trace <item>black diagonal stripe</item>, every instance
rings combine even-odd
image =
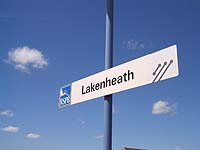
[[[167,66],[167,62],[164,62],[163,66],[162,67],[155,78],[152,83],[154,83],[163,69],[165,66],[166,64]]]
[[[157,68],[156,69],[153,73],[153,76],[157,74],[156,73],[161,66],[161,64],[158,64]]]
[[[170,66],[173,62],[173,60],[170,60],[170,62],[161,76],[158,81],[160,81]]]

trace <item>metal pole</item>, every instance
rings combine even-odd
[[[106,0],[106,37],[105,54],[105,69],[107,69],[112,68],[113,64],[113,0]],[[110,95],[104,96],[104,118],[105,124],[104,139],[105,145],[104,150],[112,150],[112,94]]]

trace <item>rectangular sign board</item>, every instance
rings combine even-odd
[[[62,108],[62,107],[75,104],[96,98],[107,95],[119,92],[133,88],[156,82],[170,78],[178,76],[179,73],[178,70],[177,48],[176,45],[169,47],[151,54],[135,59],[126,63],[122,64],[101,72],[95,74],[77,81],[65,86],[60,89],[59,102],[58,106]]]

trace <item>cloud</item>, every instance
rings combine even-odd
[[[77,118],[76,120],[75,118],[75,123],[78,124],[79,128],[80,126],[81,128],[86,126],[86,121],[79,118]]]
[[[7,110],[0,112],[0,115],[4,116],[13,117],[14,115],[14,113],[10,110]]]
[[[81,126],[85,125],[86,123],[83,119],[80,123]]]
[[[19,127],[9,126],[2,128],[1,130],[6,132],[15,133],[19,132]]]
[[[143,49],[144,47],[144,43],[140,41],[134,40],[136,39],[133,39],[129,40],[124,40],[123,43],[123,48],[125,48],[129,50]]]
[[[168,113],[173,114],[176,112],[176,104],[171,105],[166,101],[158,100],[160,101],[158,101],[153,104],[152,113],[153,114],[157,115],[164,114],[170,114]]]
[[[97,141],[98,140],[103,139],[105,137],[103,136],[105,135],[101,134],[94,137]]]
[[[39,134],[31,133],[30,133],[26,135],[26,138],[31,139],[37,139],[41,137]]]
[[[175,150],[183,150],[183,148],[179,146],[177,146],[176,145]]]
[[[26,46],[22,47],[19,47],[8,52],[8,60],[7,58],[6,62],[14,66],[14,68],[23,72],[30,73],[30,68],[42,69],[48,65],[48,62],[44,57],[41,51],[38,50],[34,48],[32,49]]]
[[[118,107],[115,106],[117,105],[113,105],[112,110],[112,114],[115,115],[119,113],[119,111]]]

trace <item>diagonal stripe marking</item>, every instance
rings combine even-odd
[[[162,67],[154,79],[152,83],[154,83],[163,69],[167,64],[167,62],[164,62],[163,66]]]

